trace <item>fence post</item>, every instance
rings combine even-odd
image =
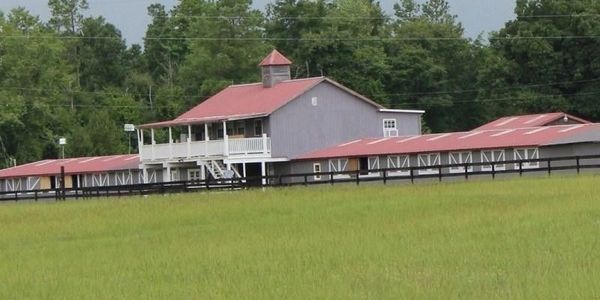
[[[576,157],[577,173],[578,174],[580,174],[580,157],[578,157],[580,156]]]
[[[307,186],[308,184],[308,176],[306,175],[304,175],[304,185]]]
[[[356,184],[359,185],[360,183],[360,170],[356,170]]]
[[[387,184],[387,169],[384,169],[383,172],[383,181],[384,185]]]
[[[330,172],[330,184],[333,185],[334,183],[334,172]]]
[[[490,165],[492,166],[492,178],[494,181],[496,173],[495,170],[495,164]]]
[[[62,165],[60,170],[61,172],[60,174],[61,178],[60,182],[61,180],[60,188],[61,200],[65,200],[66,198],[66,190],[65,173],[65,169]]]
[[[550,177],[552,168],[551,163],[551,159],[548,159],[548,174]]]
[[[521,159],[519,162],[519,175],[522,176],[523,172],[522,161]]]
[[[438,168],[438,172],[439,182],[443,181],[442,180],[442,169],[441,164]]]
[[[466,162],[464,165],[465,176],[465,180],[468,180],[469,175],[468,174],[468,165]]]
[[[410,169],[410,175],[411,183],[414,184],[414,170],[412,166]]]

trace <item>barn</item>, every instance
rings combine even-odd
[[[60,186],[61,171],[61,167],[64,167],[65,177],[65,188],[90,187],[133,184],[144,182],[142,176],[144,176],[139,167],[139,155],[112,155],[110,156],[82,157],[78,158],[56,159],[48,159],[0,170],[0,192],[25,191],[44,189],[54,189]],[[157,176],[155,176],[148,181],[156,181]]]
[[[380,176],[375,170],[387,168],[400,169],[388,175],[395,176],[409,176],[409,167],[419,167],[418,175],[430,175],[442,173],[461,173],[479,171],[500,171],[518,168],[535,169],[540,167],[541,162],[522,163],[522,165],[503,163],[507,161],[573,156],[600,155],[600,124],[590,122],[568,114],[558,112],[554,113],[504,117],[470,131],[379,138],[368,138],[356,139],[307,153],[292,161],[291,166],[292,173],[360,171],[361,176]],[[477,166],[472,166],[465,170],[464,164],[483,163]],[[315,175],[310,180],[322,180],[321,176]],[[456,165],[451,167],[438,168],[442,165]],[[351,175],[337,175],[342,177]]]

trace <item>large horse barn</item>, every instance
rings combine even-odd
[[[380,138],[367,138],[350,141],[308,153],[297,158],[291,165],[290,173],[360,171],[361,176],[380,176],[380,173],[368,171],[388,168],[396,170],[385,175],[390,176],[410,176],[409,167],[418,167],[414,175],[431,175],[440,173],[439,165],[455,165],[441,168],[441,173],[459,173],[483,171],[504,171],[512,169],[534,169],[543,167],[539,161],[511,164],[502,162],[578,156],[595,155],[600,154],[600,124],[591,122],[563,113],[540,114],[504,117],[470,131]],[[555,166],[566,165],[574,165],[574,161],[557,162]],[[327,180],[319,176],[314,176],[309,180]],[[478,164],[465,170],[464,164]],[[352,175],[336,175],[337,178],[349,177]]]
[[[360,171],[361,176],[379,176],[379,173],[368,171],[387,168],[397,169],[386,176],[409,176],[408,167],[432,167],[416,170],[414,175],[425,175],[438,174],[440,165],[456,165],[441,169],[445,173],[459,173],[494,170],[499,171],[518,168],[515,164],[502,163],[506,161],[573,156],[600,155],[600,125],[563,113],[542,114],[504,117],[470,131],[393,137],[356,139],[303,154],[288,162],[282,162],[267,175],[280,175],[350,171]],[[91,187],[134,184],[148,182],[164,182],[165,178],[160,170],[141,171],[139,155],[115,155],[109,156],[57,159],[49,159],[0,170],[0,191],[24,191],[40,189],[52,189],[58,187],[62,166],[65,171],[65,187]],[[522,163],[521,168],[528,169],[540,167],[540,162]],[[309,181],[328,180],[327,176],[309,176]],[[464,163],[490,163],[475,166],[464,170]],[[186,169],[178,170],[183,176],[178,180],[188,180]],[[304,177],[286,178],[287,182],[304,180]],[[342,178],[355,175],[339,175],[335,178]]]

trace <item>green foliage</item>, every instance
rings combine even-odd
[[[582,176],[406,186],[347,186],[273,189],[235,192],[193,193],[175,195],[42,203],[3,204],[0,214],[0,299],[58,298],[63,299],[98,298],[136,299],[141,298],[178,299],[444,299],[595,299],[600,292],[600,261],[598,257],[600,209],[597,193],[598,176]]]

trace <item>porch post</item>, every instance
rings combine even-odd
[[[167,172],[163,172],[163,182],[170,182],[171,180],[171,176],[170,178],[171,173],[171,169],[170,164],[167,164],[166,167],[166,169],[163,169]]]
[[[204,126],[205,135],[204,144],[205,147],[204,151],[204,155],[205,157],[208,156],[208,141],[210,141],[209,133],[208,128],[208,123],[205,123]]]
[[[247,177],[246,165],[245,161],[243,164],[242,162],[243,170],[243,177]]]
[[[188,125],[188,130],[187,141],[187,156],[188,158],[191,157],[191,125]]]
[[[142,155],[143,139],[143,129],[138,129],[136,130],[138,149],[138,153],[141,159]]]
[[[148,171],[146,167],[143,167],[142,170],[143,183],[145,184],[148,183]]]
[[[155,143],[154,134],[154,128],[151,128],[151,159],[154,160],[155,156],[155,151],[154,147]]]
[[[169,141],[169,158],[173,158],[173,153],[172,148],[173,148],[172,131],[172,127],[168,127]]]
[[[265,133],[263,133],[262,136],[263,150],[263,154],[267,154],[268,152],[268,147],[267,142],[268,142],[267,138],[267,134]]]
[[[262,161],[261,164],[261,176],[263,176],[262,181],[262,185],[266,185],[267,181],[266,178],[263,177],[266,176],[266,165],[265,161]]]
[[[224,156],[229,156],[229,143],[227,134],[226,121],[223,121],[223,127],[224,145]]]

